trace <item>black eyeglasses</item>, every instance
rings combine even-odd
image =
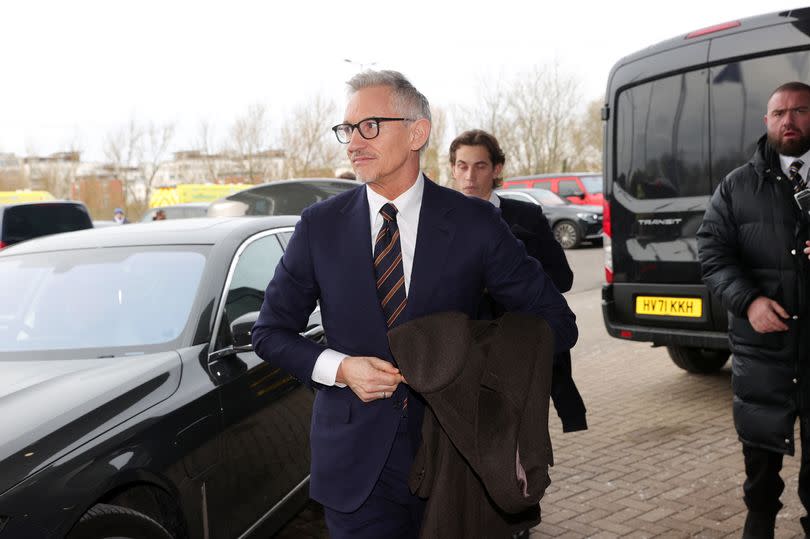
[[[379,134],[380,123],[392,121],[414,121],[411,119],[399,117],[397,118],[381,117],[368,117],[355,124],[345,123],[336,125],[332,127],[339,142],[346,145],[350,142],[353,131],[357,129],[362,137],[368,140],[376,138]]]

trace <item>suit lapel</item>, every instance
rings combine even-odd
[[[365,186],[356,190],[356,193],[341,210],[346,227],[346,233],[342,234],[340,240],[342,244],[340,251],[342,260],[353,270],[347,275],[348,281],[345,285],[354,287],[356,292],[357,305],[371,305],[382,327],[386,327],[385,320],[376,290],[376,279],[374,273],[371,248],[371,233],[369,215],[369,207]]]
[[[429,305],[434,290],[439,283],[453,237],[455,232],[455,225],[447,218],[447,214],[452,210],[451,206],[443,203],[441,189],[425,176],[424,188],[417,232],[417,236],[407,304],[404,320],[408,320],[426,313],[426,305]]]

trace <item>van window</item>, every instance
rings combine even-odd
[[[803,51],[764,57],[712,67],[710,74],[710,85],[712,108],[712,129],[711,140],[712,162],[712,175],[716,184],[731,171],[749,161],[754,152],[757,140],[766,132],[763,120],[771,92],[778,86],[786,82],[810,80],[810,52]]]
[[[709,188],[709,161],[708,150],[709,126],[707,81],[708,69],[671,76],[635,86],[621,92],[616,105],[617,130],[615,140],[616,184],[630,196],[639,199],[655,199],[705,195]]]

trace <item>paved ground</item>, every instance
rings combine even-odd
[[[602,321],[598,283],[601,269],[600,249],[584,249],[568,254],[579,283],[567,297],[578,318],[582,338],[573,352],[575,377],[588,407],[589,431],[563,435],[554,413],[550,424],[556,463],[551,470],[552,484],[542,501],[543,522],[532,531],[532,537],[595,538],[634,537],[709,538],[740,537],[744,516],[741,486],[744,477],[741,452],[731,420],[730,367],[713,376],[692,376],[672,365],[664,349],[653,349],[646,344],[621,341],[607,337]],[[803,537],[798,520],[803,511],[796,495],[798,458],[785,458],[786,492],[782,500],[785,505],[777,520],[777,538]],[[288,538],[326,538],[319,506],[313,504],[276,537]]]

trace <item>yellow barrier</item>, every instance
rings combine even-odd
[[[169,187],[160,187],[153,190],[150,197],[149,206],[150,208],[162,206],[167,206],[192,202],[209,202],[224,197],[252,186],[251,184],[178,184],[177,186]]]
[[[15,191],[0,191],[0,204],[8,204],[24,202],[29,202],[53,200],[56,199],[52,194],[46,191],[17,190]]]

